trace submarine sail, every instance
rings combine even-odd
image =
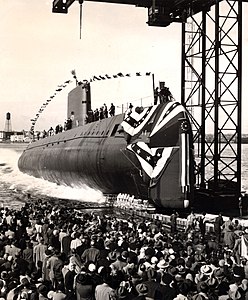
[[[136,107],[129,113],[122,114],[85,124],[85,109],[88,113],[90,108],[87,99],[90,88],[83,85],[75,88],[68,98],[68,117],[73,112],[73,125],[71,129],[30,143],[20,157],[17,165],[21,171],[30,175],[63,185],[78,187],[86,185],[99,190],[107,194],[113,194],[124,193],[133,195],[137,198],[152,200],[155,205],[166,208],[186,208],[193,199],[194,175],[194,167],[192,132],[187,112],[181,104],[175,101],[169,101],[148,107]]]

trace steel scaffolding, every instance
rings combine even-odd
[[[196,143],[195,155],[197,163],[196,170],[198,187],[216,192],[233,193],[234,199],[238,200],[241,194],[241,119],[242,73],[242,0],[234,1],[220,1],[216,0],[216,4],[212,7],[211,11],[203,11],[199,14],[188,18],[193,25],[189,29],[184,22],[182,26],[182,102],[192,114],[192,122],[195,145]],[[192,76],[187,76],[188,68],[192,71]],[[192,42],[187,43],[188,39]]]

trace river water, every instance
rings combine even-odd
[[[7,206],[15,208],[19,208],[26,201],[28,193],[37,198],[42,197],[55,198],[80,201],[84,203],[104,203],[104,198],[101,192],[92,189],[86,186],[81,189],[62,186],[58,186],[57,184],[51,183],[42,179],[38,179],[20,172],[17,165],[18,159],[26,145],[22,144],[14,144],[10,145],[4,144],[0,144],[0,206]],[[244,144],[242,147],[242,189],[248,192],[248,144]]]
[[[101,192],[91,189],[86,186],[81,189],[62,186],[40,179],[30,176],[19,171],[17,163],[20,156],[25,146],[24,144],[19,144],[12,145],[0,144],[0,206],[8,206],[17,208],[23,205],[27,198],[28,194],[30,194],[37,199],[47,197],[71,200],[77,200],[83,202],[91,202],[104,203],[104,198]]]

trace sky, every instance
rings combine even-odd
[[[52,14],[52,0],[0,0],[1,7],[0,14],[0,36],[1,40],[0,51],[0,130],[4,130],[6,115],[7,111],[11,113],[12,130],[28,130],[31,125],[31,119],[35,117],[43,103],[53,95],[58,87],[68,80],[72,82],[61,89],[40,115],[35,128],[37,130],[48,129],[64,122],[66,118],[67,94],[76,84],[70,71],[75,70],[78,80],[88,80],[94,76],[107,74],[111,76],[120,72],[124,74],[130,74],[130,77],[112,79],[105,81],[94,81],[91,85],[93,108],[99,107],[105,103],[109,106],[112,101],[117,106],[117,112],[121,111],[121,105],[130,103],[148,105],[152,103],[152,76],[145,76],[146,72],[150,72],[154,74],[156,86],[161,81],[165,81],[175,98],[180,101],[181,59],[181,24],[173,24],[165,28],[147,26],[147,9],[133,6],[87,2],[83,4],[82,36],[80,40],[79,5],[77,1],[69,8],[68,14]],[[243,117],[243,132],[248,133],[248,120]],[[248,32],[244,30],[244,48],[247,49],[248,39]],[[243,112],[248,108],[248,104],[243,96]],[[243,85],[247,86],[247,73]],[[143,76],[137,77],[135,72],[139,72]]]

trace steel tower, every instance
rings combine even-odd
[[[221,1],[217,1],[210,11],[203,11],[198,15],[190,17],[194,31],[189,31],[184,22],[182,26],[182,101],[192,114],[192,122],[196,146],[195,153],[197,160],[196,172],[198,188],[207,189],[211,194],[222,193],[234,193],[233,201],[237,203],[241,195],[241,109],[242,87],[242,1]],[[191,77],[186,77],[189,68],[193,72]],[[191,35],[191,44],[185,43]]]

